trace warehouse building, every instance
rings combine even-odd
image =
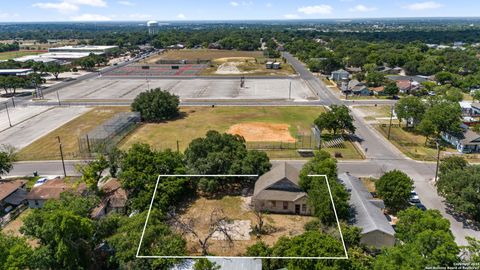
[[[112,51],[118,48],[118,46],[104,46],[84,45],[80,45],[76,46],[67,46],[54,48],[50,48],[49,51],[51,53],[84,53],[91,54],[89,53],[100,54],[107,54]]]

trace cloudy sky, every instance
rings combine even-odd
[[[323,1],[303,0],[294,1],[290,0],[185,0],[178,1],[164,0],[15,0],[0,0],[0,22],[17,21],[141,21],[153,19],[162,21],[185,20],[232,20],[273,19],[304,19],[349,18],[404,17],[449,17],[480,16],[480,1],[474,0],[351,0],[327,0]]]

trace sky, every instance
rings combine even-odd
[[[0,0],[0,22],[71,21],[135,21],[156,20],[160,21],[203,20],[268,20],[291,19],[322,19],[345,18],[388,18],[411,17],[480,17],[480,1],[476,0],[337,0],[316,1],[312,0],[183,0],[178,1],[172,0],[15,0]]]

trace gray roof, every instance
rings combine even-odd
[[[339,181],[344,184],[346,188],[351,194],[349,203],[355,211],[355,216],[353,220],[354,225],[362,229],[362,234],[364,234],[375,231],[380,231],[393,236],[396,233],[385,217],[381,209],[377,207],[379,204],[378,200],[375,200],[371,194],[357,177],[354,177],[349,174],[343,174],[339,176]]]
[[[285,179],[291,182],[297,186],[299,186],[299,175],[300,171],[291,165],[286,162],[282,162],[276,166],[268,172],[263,175],[256,181],[255,185],[254,196],[276,183]]]
[[[388,75],[387,78],[394,81],[411,81],[409,80],[415,81],[419,83],[420,83],[428,81],[428,79],[424,77],[418,76],[410,76],[392,75]]]
[[[463,134],[464,138],[460,140],[463,145],[469,145],[467,144],[476,145],[480,144],[480,134],[477,133],[469,129],[464,133]]]
[[[256,201],[257,200],[262,200],[283,201],[287,201],[294,202],[301,198],[307,196],[307,193],[303,192],[292,192],[288,191],[272,190],[264,190],[260,192],[255,196]]]
[[[341,70],[334,71],[331,73],[340,74],[351,74],[349,72],[343,69],[339,69]]]

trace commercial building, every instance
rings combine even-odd
[[[39,54],[41,55],[30,55],[17,58],[14,59],[14,61],[19,62],[27,62],[31,61],[35,62],[39,62],[47,64],[52,64],[56,63],[60,64],[65,63],[61,60],[47,57],[43,54]]]
[[[0,69],[0,76],[27,76],[31,73],[33,73],[33,69]]]
[[[113,50],[118,48],[118,46],[104,46],[84,45],[80,45],[76,46],[67,46],[54,48],[50,48],[49,51],[51,53],[84,53],[91,54],[89,53],[100,54],[107,54]]]

